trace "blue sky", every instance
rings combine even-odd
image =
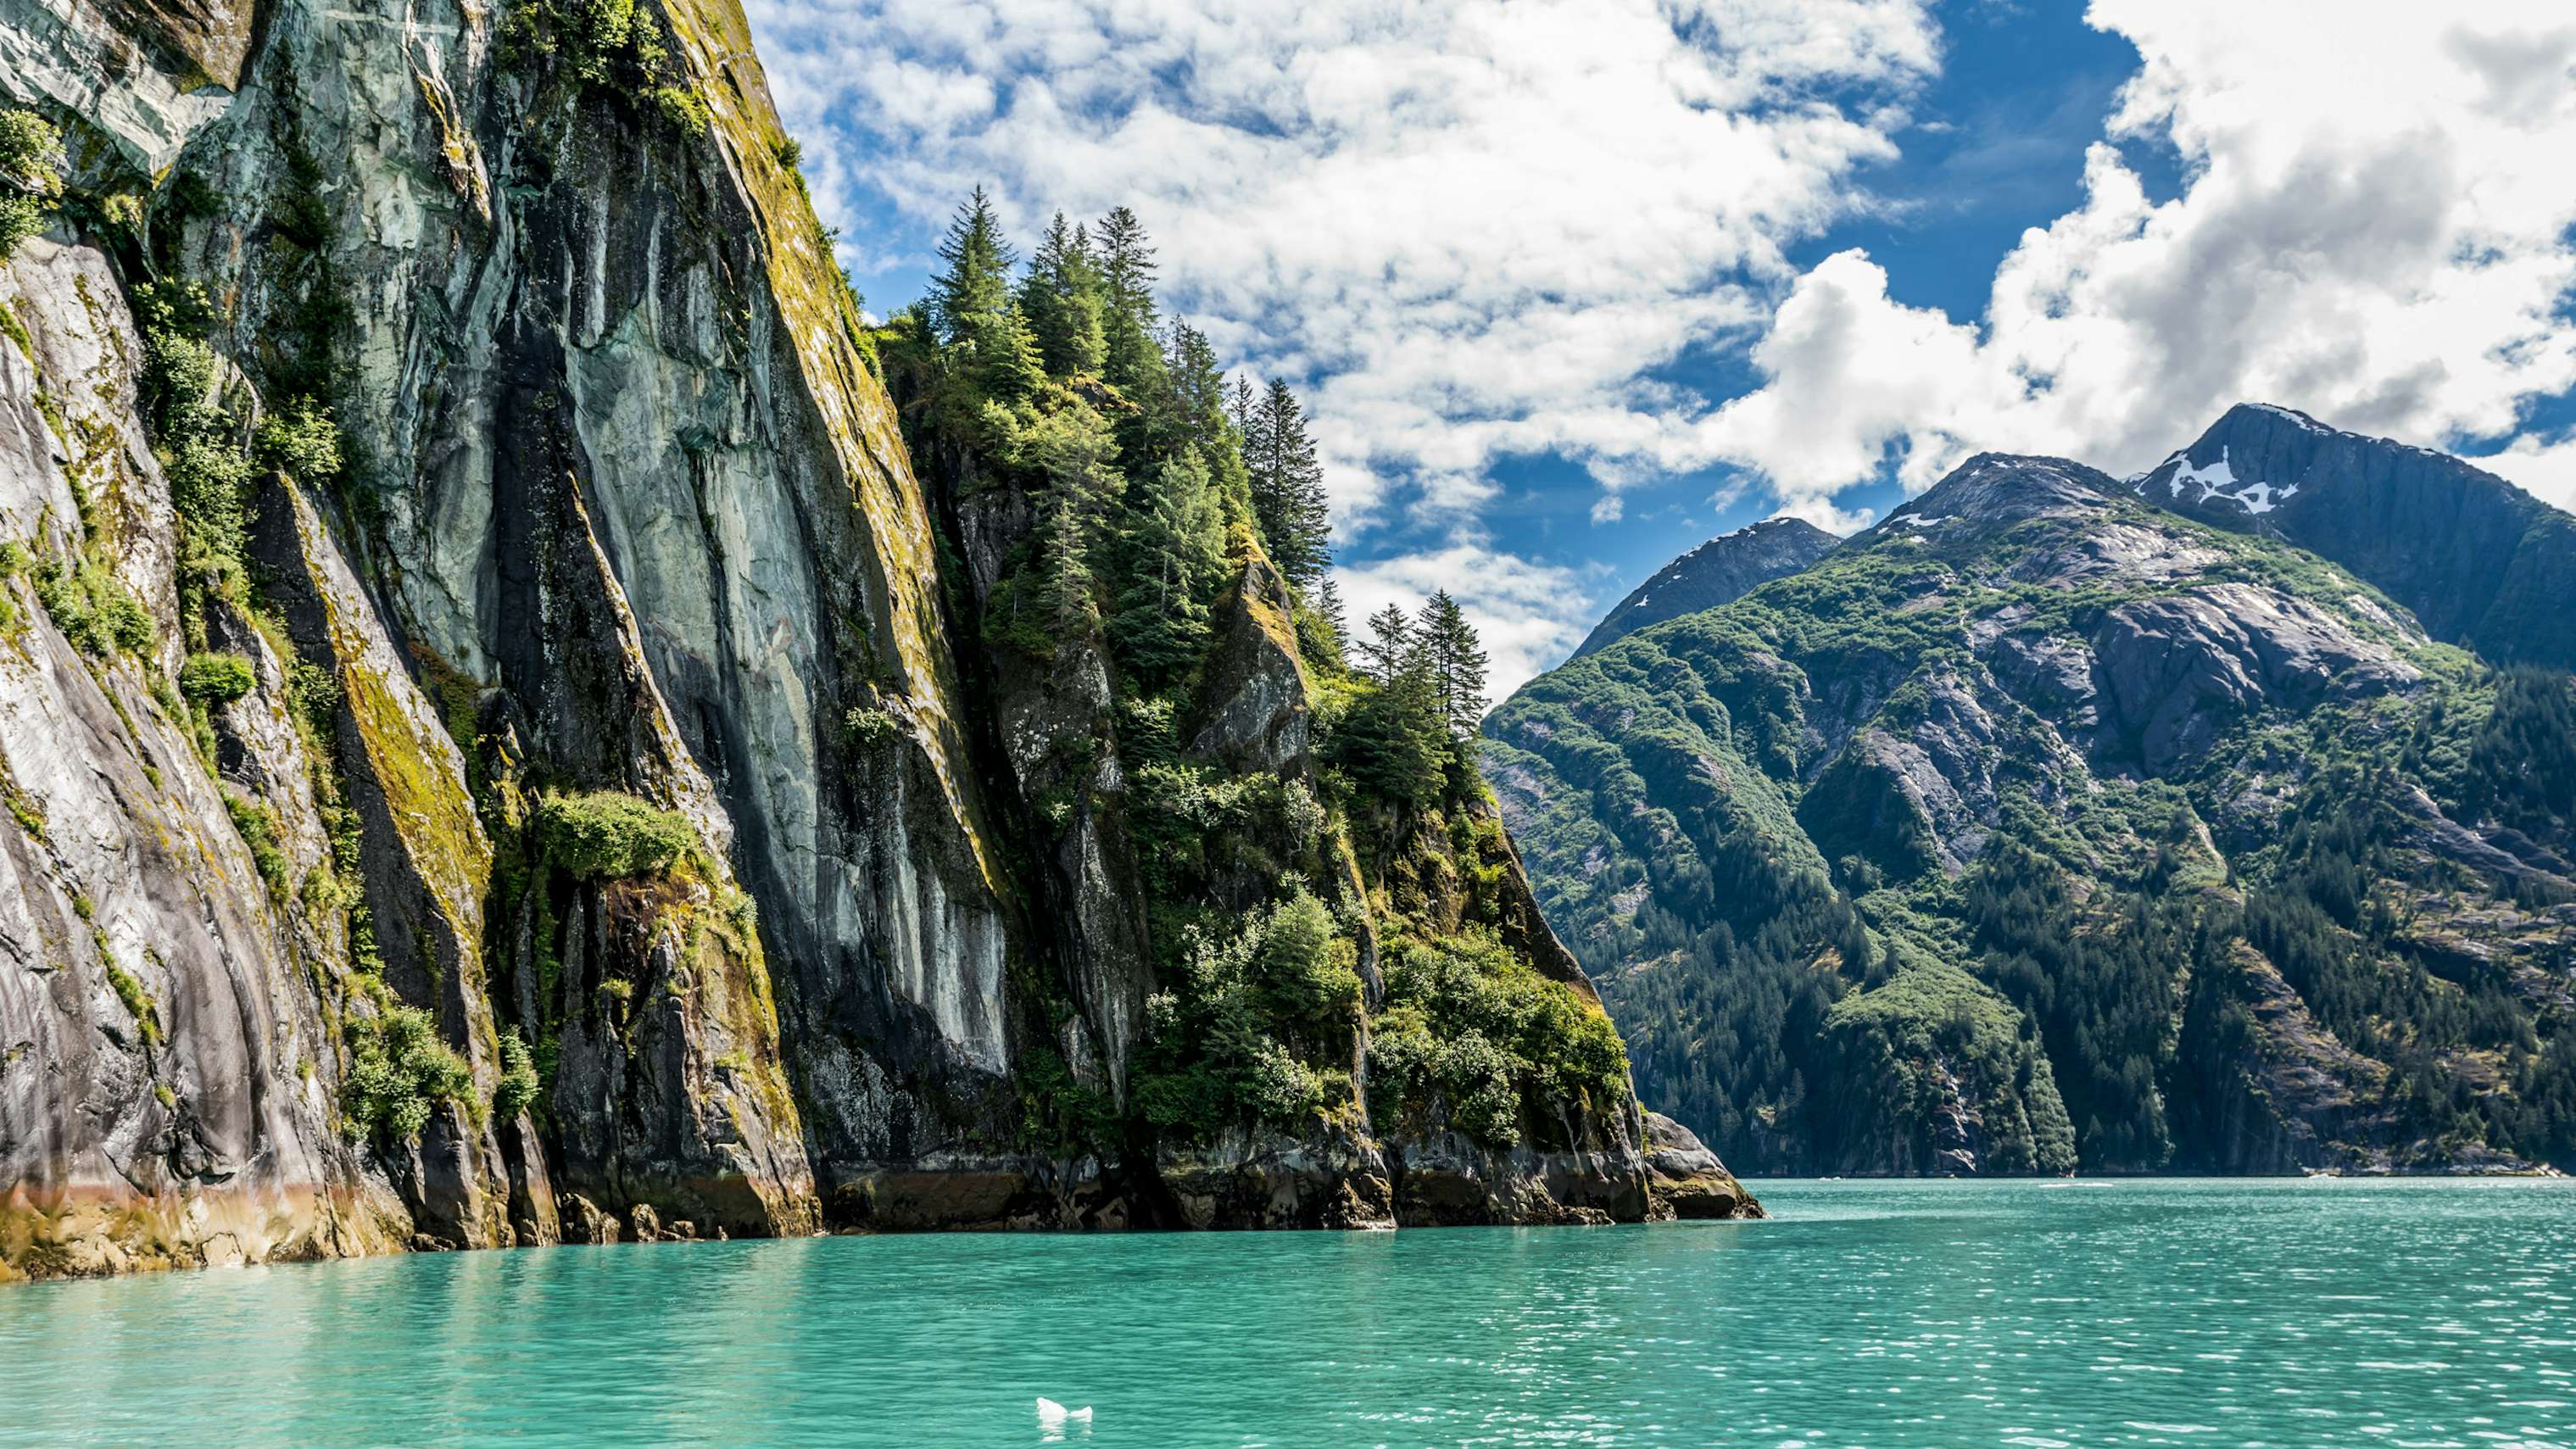
[[[856,281],[880,311],[919,296],[944,215],[969,185],[987,184],[1022,237],[1059,207],[1078,217],[1127,201],[1162,243],[1166,297],[1247,371],[1286,373],[1309,398],[1332,472],[1344,590],[1358,608],[1447,585],[1486,629],[1502,689],[1556,660],[1633,584],[1699,540],[1785,510],[1840,529],[1868,521],[1978,448],[2065,452],[2117,471],[2147,467],[2240,397],[2287,403],[2344,426],[2497,457],[2498,470],[2562,503],[2574,498],[2576,189],[2563,164],[2576,135],[2576,26],[2553,5],[2482,4],[2473,24],[2413,5],[2028,0],[1311,0],[1297,7],[1126,0],[752,0],[764,60]]]

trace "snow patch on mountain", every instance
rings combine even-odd
[[[2298,484],[2277,487],[2260,479],[2241,479],[2236,476],[2228,448],[2222,446],[2219,459],[2207,464],[2193,464],[2186,453],[2176,453],[2165,464],[2136,480],[2143,492],[2147,480],[2165,468],[2173,469],[2167,479],[2168,495],[2177,500],[2184,499],[2186,487],[2199,490],[2189,501],[2203,505],[2218,497],[2230,498],[2252,514],[2265,514],[2299,492]]]
[[[2271,414],[2287,420],[2306,431],[2321,434],[2329,434],[2334,431],[2304,414],[2291,409],[2269,404],[2255,403],[2245,405],[2249,408]]]

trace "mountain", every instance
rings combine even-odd
[[[2576,696],[2565,673],[2498,668],[2431,636],[2408,610],[2349,570],[2262,534],[2212,525],[2078,463],[1984,454],[1813,565],[1720,607],[1655,625],[1531,682],[1486,721],[1486,765],[1548,916],[1593,976],[1627,1038],[1639,1086],[1729,1160],[1765,1172],[2487,1170],[2576,1161]]]
[[[0,262],[0,1057],[0,1278],[453,1247],[923,1227],[1551,1222],[1757,1212],[1712,1155],[1640,1106],[1593,989],[1544,924],[1470,760],[1415,705],[1350,673],[1266,554],[1230,427],[1177,413],[1169,380],[987,376],[995,352],[865,320],[816,218],[731,0],[465,7],[425,30],[399,5],[0,7],[8,201],[46,224]],[[1123,344],[1169,336],[1131,285],[1108,317]]]
[[[2143,496],[2195,518],[2283,540],[2340,563],[2411,611],[2433,638],[2472,647],[2490,660],[2576,668],[2576,635],[2563,616],[2576,591],[2576,519],[2456,457],[2337,430],[2293,410],[2261,405],[2235,406],[2195,442],[2131,482]]]
[[[1593,629],[1572,657],[1586,656],[1647,625],[1729,603],[1763,583],[1806,568],[1842,541],[1834,535],[1796,518],[1774,518],[1712,539],[1673,560],[1630,594]]]

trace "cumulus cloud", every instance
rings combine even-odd
[[[1229,359],[1306,385],[1342,528],[1403,515],[1463,521],[1493,495],[1486,469],[1499,456],[1550,451],[1595,461],[1614,485],[1646,476],[1656,444],[1677,441],[1704,402],[1643,379],[1684,351],[1760,325],[1787,246],[1849,211],[1854,167],[1891,156],[1906,97],[1937,65],[1936,34],[1920,0],[1332,0],[1281,6],[1264,0],[752,0],[749,9],[789,124],[836,144],[808,147],[820,197],[863,255],[885,256],[858,201],[863,186],[893,199],[906,234],[944,218],[970,185],[988,184],[1023,238],[1058,207],[1077,217],[1132,204],[1160,243],[1167,297],[1201,324]]]
[[[1919,488],[1978,448],[2062,452],[2119,471],[2146,467],[2236,400],[2280,401],[2341,425],[2434,445],[2503,447],[2488,465],[2558,502],[2576,501],[2576,442],[2523,428],[2531,401],[2576,387],[2576,193],[2564,173],[2576,145],[2576,28],[2555,0],[2500,0],[2479,6],[2094,0],[2087,19],[2134,42],[2143,60],[2085,160],[2083,204],[2023,234],[1975,319],[1912,304],[1878,259],[1848,250],[1798,272],[1785,252],[1870,205],[1856,177],[1894,152],[1941,53],[1927,0],[1211,0],[749,0],[776,94],[853,254],[883,268],[982,182],[1024,239],[1056,208],[1078,217],[1132,204],[1161,245],[1166,299],[1203,326],[1232,365],[1289,376],[1308,394],[1346,554],[1384,553],[1396,538],[1433,542],[1341,572],[1355,609],[1449,584],[1493,642],[1501,689],[1564,652],[1591,617],[1576,575],[1505,552],[1481,523],[1499,458],[1553,453],[1585,462],[1602,486],[1593,522],[1618,521],[1628,487],[1724,464],[1757,474],[1780,510],[1843,532],[1869,520],[1841,491],[1889,472]],[[1760,385],[1728,400],[1658,379],[1676,358],[1744,346]],[[2159,197],[2129,158],[2143,150],[2180,158],[2180,193]]]
[[[2227,0],[2096,0],[2087,18],[2132,39],[2145,60],[2086,162],[2084,206],[2028,233],[2000,267],[1981,326],[1890,297],[1886,272],[1856,251],[1833,256],[1794,281],[1752,354],[1765,385],[1703,417],[1667,458],[1731,461],[1761,471],[1793,512],[1829,508],[1833,493],[1891,463],[1909,486],[1924,486],[1969,452],[1986,448],[2067,453],[2121,472],[2147,466],[2239,399],[2283,402],[2342,426],[2434,445],[2509,439],[2496,467],[2566,501],[2571,449],[2516,434],[2521,407],[2576,385],[2576,321],[2565,305],[2576,274],[2576,193],[2564,169],[2576,142],[2576,32],[2559,4],[2250,6]],[[2111,141],[2169,142],[2186,166],[2182,193],[2159,204]]]
[[[1488,696],[1498,703],[1534,675],[1562,660],[1585,635],[1596,612],[1576,570],[1536,562],[1477,543],[1459,543],[1334,570],[1354,630],[1364,629],[1366,617],[1393,603],[1412,615],[1435,589],[1447,588],[1475,624],[1490,658]]]

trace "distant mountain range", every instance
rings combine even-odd
[[[1980,455],[1864,533],[1717,604],[1649,618],[1673,585],[1711,581],[1744,534],[1704,544],[1622,605],[1573,661],[1529,683],[1486,721],[1486,764],[1547,916],[1593,975],[1628,1041],[1639,1087],[1742,1170],[1864,1172],[2504,1170],[2576,1161],[2576,714],[2561,614],[2576,601],[2576,521],[2460,461],[2249,405],[2149,472],[2124,482],[2067,459]]]

